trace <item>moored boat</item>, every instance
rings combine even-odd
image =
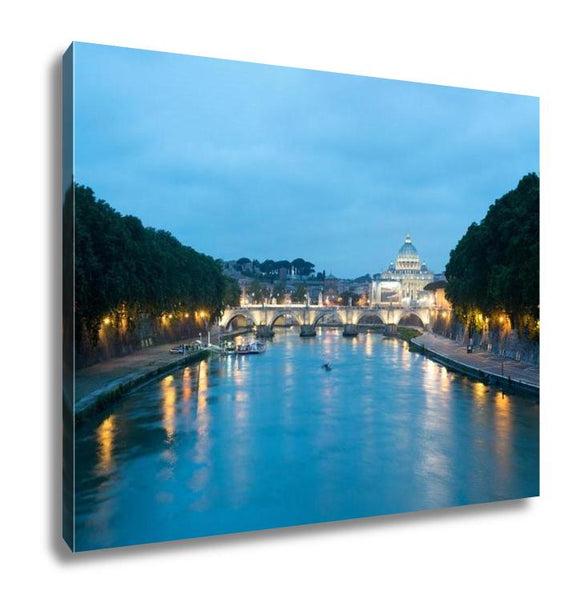
[[[227,341],[229,342],[224,342],[223,346],[223,350],[224,354],[228,355],[232,355],[236,354],[236,344],[232,341]]]
[[[236,346],[235,353],[239,355],[254,354],[262,354],[265,350],[265,345],[258,341],[254,341],[247,344],[240,344]]]

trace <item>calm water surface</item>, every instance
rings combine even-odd
[[[296,330],[279,330],[264,355],[216,358],[179,370],[130,394],[104,415],[76,429],[76,549],[83,550],[434,508],[538,495],[539,489],[538,400],[518,395],[502,395],[501,390],[468,380],[409,350],[404,343],[371,333],[345,340],[340,330],[322,329],[316,339],[300,339]],[[327,360],[334,366],[330,373],[320,368]]]

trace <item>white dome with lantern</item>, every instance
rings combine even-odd
[[[405,242],[398,252],[394,265],[394,271],[411,273],[421,270],[421,261],[418,252],[412,243],[410,235],[406,235]]]
[[[422,303],[425,296],[424,286],[433,281],[434,276],[433,272],[429,271],[425,262],[421,262],[419,254],[412,242],[411,237],[407,234],[404,243],[398,251],[395,261],[390,263],[389,267],[380,275],[380,280],[375,280],[371,285],[371,303],[378,305],[412,305]]]

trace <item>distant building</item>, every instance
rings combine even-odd
[[[447,282],[445,278],[442,274],[438,274],[440,275],[436,275],[434,281],[428,284],[424,290],[433,292],[434,296],[434,300],[433,305],[442,308],[451,309],[452,307],[450,303],[447,299],[445,294],[445,290],[447,286]]]
[[[341,281],[333,275],[329,274],[325,279],[323,283],[322,291],[323,299],[324,304],[333,304],[339,296],[340,292],[339,285]]]
[[[432,302],[432,293],[424,290],[426,285],[433,281],[434,275],[421,260],[417,250],[411,242],[411,237],[407,235],[404,243],[400,249],[396,258],[382,274],[370,283],[370,305],[401,305],[405,306],[428,305]]]

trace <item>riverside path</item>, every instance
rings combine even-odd
[[[426,332],[420,336],[413,338],[410,345],[419,350],[424,350],[435,359],[469,375],[481,376],[482,374],[495,380],[522,386],[532,391],[539,392],[539,367],[533,364],[501,357],[480,349],[474,349],[472,353],[467,353],[466,347],[458,342],[441,336]]]
[[[76,417],[94,410],[101,404],[155,376],[206,355],[207,350],[203,349],[185,354],[171,354],[170,349],[175,346],[177,342],[172,342],[137,351],[128,355],[107,360],[77,371],[75,377],[75,409],[74,413]]]

